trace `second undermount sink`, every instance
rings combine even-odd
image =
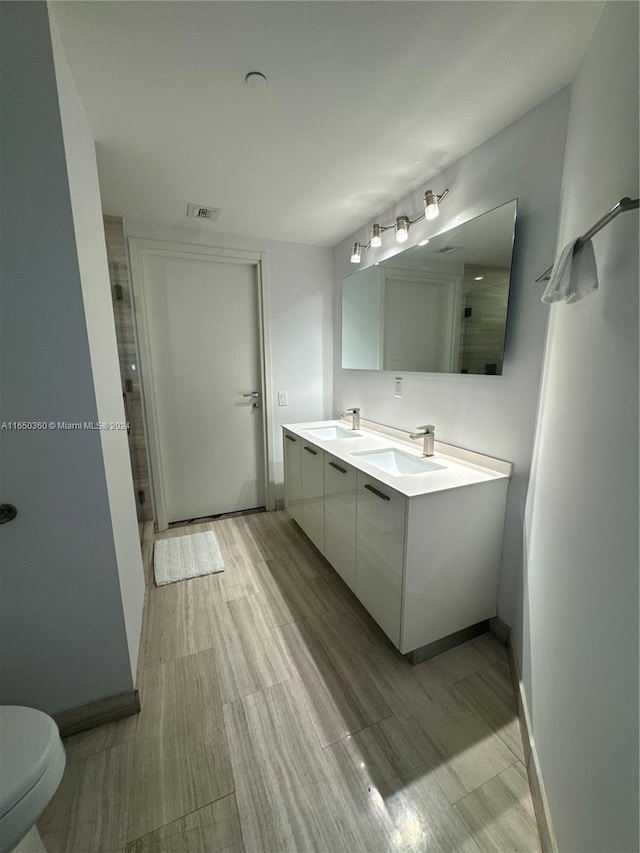
[[[351,430],[335,426],[330,426],[313,429],[307,429],[306,431],[315,438],[322,440],[330,440],[360,437],[358,433]]]
[[[417,457],[393,448],[358,452],[351,454],[358,457],[388,474],[395,476],[404,476],[429,472],[443,469],[443,466],[424,457]]]

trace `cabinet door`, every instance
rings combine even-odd
[[[294,520],[301,525],[302,521],[301,502],[301,450],[302,440],[285,429],[283,435],[284,478],[285,508]]]
[[[323,451],[307,441],[302,441],[301,461],[302,481],[302,514],[301,527],[318,549],[324,554],[324,468]]]
[[[355,469],[327,453],[325,457],[324,475],[325,489],[325,556],[349,587],[355,591],[356,523],[356,498],[357,486]]]
[[[400,631],[406,498],[377,481],[357,472],[357,523],[356,574],[355,591],[358,598],[397,647],[400,643]]]

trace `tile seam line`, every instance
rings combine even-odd
[[[451,680],[450,678],[437,662],[436,658],[439,656],[435,656],[434,661],[446,679],[453,685],[457,685],[461,681],[465,680],[470,677],[484,671],[489,668],[496,665],[500,661],[489,662],[485,665],[471,673],[455,680],[456,681]]]
[[[198,812],[227,797],[236,795],[236,790],[235,786],[232,790],[199,807],[188,812],[170,821],[133,838],[127,839],[124,846],[126,847],[160,830],[170,826],[185,818]]]
[[[67,765],[70,766],[95,757],[103,753],[135,740],[136,734],[131,737],[123,739],[117,743],[106,746],[93,752],[87,754],[67,761]],[[73,735],[69,737],[74,737],[78,735]],[[87,731],[96,731],[96,729]],[[83,732],[78,734],[85,734]],[[129,719],[128,717],[123,719]]]
[[[357,730],[349,732],[345,735],[323,746],[320,742],[320,746],[323,751],[343,742],[347,739],[355,736],[377,725],[382,722],[391,718],[395,718],[395,714],[393,712],[376,721],[369,723]]]
[[[465,794],[454,801],[449,801],[452,806],[455,806],[471,794],[476,792],[487,783],[493,780],[502,773],[516,764],[521,763],[517,757],[514,757],[514,761],[491,776],[475,787],[471,790],[466,792]]]

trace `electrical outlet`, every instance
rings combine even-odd
[[[277,393],[278,402],[278,406],[283,407],[288,406],[288,392],[282,391]]]
[[[403,377],[396,377],[395,380],[395,393],[394,391],[396,397],[402,397],[403,393]]]

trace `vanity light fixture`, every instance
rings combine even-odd
[[[350,259],[352,263],[360,263],[363,256],[370,247],[377,248],[382,247],[382,233],[387,230],[394,229],[397,243],[407,242],[410,226],[424,219],[429,220],[435,219],[439,214],[439,203],[449,194],[449,189],[446,189],[439,195],[428,189],[424,195],[424,213],[412,220],[406,215],[397,217],[394,223],[387,225],[376,223],[372,225],[370,241],[366,244],[355,242]],[[420,247],[426,245],[430,240],[426,239],[419,243]]]
[[[448,189],[438,196],[431,190],[427,190],[424,196],[425,219],[432,220],[438,217],[439,213],[439,203],[448,193]]]
[[[382,244],[382,229],[380,225],[376,223],[372,227],[372,235],[370,241],[371,247],[376,248],[380,247]]]
[[[401,216],[396,219],[395,226],[396,241],[400,243],[406,242],[408,239],[408,234],[410,223],[411,225],[409,218],[405,216]]]

